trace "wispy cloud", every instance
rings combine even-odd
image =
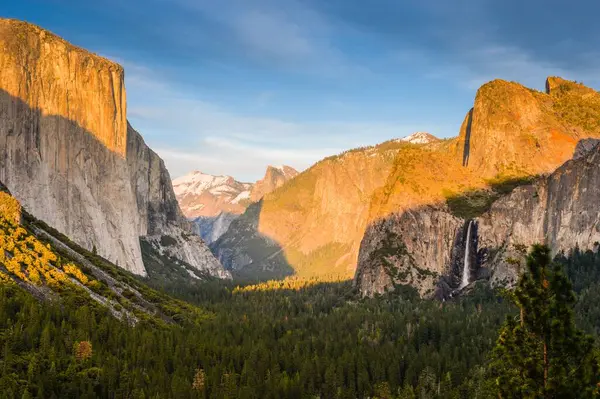
[[[164,158],[172,176],[176,177],[196,169],[215,174],[229,174],[241,179],[252,180],[259,178],[268,164],[288,164],[300,170],[327,156],[336,154],[350,148],[377,143],[391,138],[404,136],[424,127],[418,126],[380,123],[372,121],[350,123],[341,121],[316,122],[287,120],[242,114],[227,110],[217,105],[197,98],[163,80],[157,73],[145,68],[133,68],[126,76],[129,97],[136,99],[128,109],[129,117],[155,151]]]
[[[211,21],[213,28],[219,31],[218,42],[231,53],[236,52],[236,56],[243,56],[262,67],[275,68],[304,74],[319,75],[329,78],[343,79],[373,73],[366,64],[357,64],[355,60],[350,59],[336,43],[339,26],[335,25],[325,14],[317,11],[310,2],[294,0],[258,0],[254,1],[236,0],[223,0],[216,2],[209,0],[174,0],[175,4],[196,15],[199,19]],[[183,22],[176,29],[186,33],[181,37],[194,45],[194,41],[204,42],[206,33],[192,23],[188,24]]]

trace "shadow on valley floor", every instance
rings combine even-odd
[[[294,270],[286,259],[283,248],[274,240],[262,234],[258,230],[259,220],[263,202],[261,200],[250,205],[245,212],[236,219],[232,221],[228,229],[228,233],[222,236],[210,245],[211,250],[224,267],[231,272],[235,279],[246,281],[261,281],[273,279],[281,279],[294,275]]]

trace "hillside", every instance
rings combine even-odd
[[[28,292],[36,298],[43,301],[70,301],[75,299],[82,304],[104,310],[113,317],[129,325],[134,325],[142,321],[157,325],[163,325],[184,320],[198,312],[186,303],[174,300],[149,288],[135,279],[133,275],[117,267],[93,252],[85,250],[45,223],[35,218],[26,211],[3,185],[0,194],[0,280],[3,285],[15,285]]]
[[[326,158],[262,200],[258,216],[254,210],[210,247],[224,265],[232,270],[240,270],[249,265],[254,269],[272,270],[278,267],[287,274],[354,276],[360,244],[367,228],[372,222],[418,207],[448,202],[456,207],[484,209],[500,194],[541,174],[549,173],[570,158],[579,139],[600,136],[600,128],[593,121],[600,119],[599,93],[576,83],[552,77],[548,81],[548,92],[544,93],[529,89],[517,83],[497,80],[485,84],[477,92],[473,109],[468,112],[457,138],[418,145],[395,140],[370,148],[352,150],[338,156]]]
[[[483,86],[477,93],[474,109],[470,111],[462,127],[460,136],[438,149],[436,156],[414,157],[399,154],[386,185],[373,196],[369,226],[362,241],[355,281],[364,293],[369,295],[393,288],[398,284],[409,284],[419,288],[422,295],[446,295],[459,287],[465,263],[472,269],[472,279],[491,278],[493,284],[504,283],[510,284],[517,280],[518,270],[505,259],[520,259],[523,254],[510,246],[526,248],[535,241],[545,242],[555,251],[567,251],[575,246],[591,249],[594,241],[593,216],[596,208],[586,198],[593,193],[591,181],[598,165],[597,159],[585,154],[594,148],[597,141],[586,137],[600,137],[600,127],[592,121],[600,119],[600,94],[577,83],[551,77],[547,81],[547,93],[532,91],[512,82],[494,81]],[[527,197],[512,200],[502,216],[496,215],[493,220],[481,224],[478,217],[509,198],[511,192],[520,193],[533,182],[544,187],[544,179],[551,172],[549,179],[557,179],[566,167],[574,181],[566,183],[548,194],[545,189],[537,189],[536,199],[546,197],[547,205],[532,205]],[[575,167],[578,163],[569,162],[556,171],[558,167],[575,155],[594,166],[584,173]],[[585,210],[589,218],[557,228],[567,216]],[[440,157],[447,160],[461,158],[462,166],[455,161],[444,164]],[[559,211],[553,208],[564,203],[569,206]],[[464,260],[467,245],[470,249],[470,259]],[[578,193],[579,200],[570,197],[571,193]],[[487,229],[492,229],[494,236],[488,237]]]
[[[352,254],[358,252],[358,246],[369,212],[369,199],[375,189],[383,185],[386,177],[391,171],[395,154],[403,148],[417,146],[403,141],[392,140],[377,146],[353,150],[322,160],[252,206],[239,218],[232,223],[228,231],[210,246],[213,251],[226,268],[249,278],[281,277],[286,275],[319,276],[324,279],[350,278],[353,274],[355,261]]]

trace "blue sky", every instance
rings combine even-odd
[[[600,2],[544,0],[370,0],[116,0],[90,1],[44,0],[2,1],[1,16],[23,19],[45,27],[77,45],[120,62],[126,69],[129,120],[166,162],[173,178],[195,169],[214,174],[228,174],[245,181],[260,179],[267,165],[288,164],[302,170],[321,158],[354,147],[372,144],[424,130],[441,137],[455,136],[480,84],[495,78],[514,80],[541,90],[547,75],[560,75],[600,89],[600,23]]]

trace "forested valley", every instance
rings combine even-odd
[[[490,356],[505,318],[518,318],[518,310],[510,301],[511,291],[491,290],[483,284],[475,286],[469,295],[445,302],[420,299],[411,289],[398,289],[395,293],[370,299],[359,299],[350,282],[320,283],[308,280],[290,279],[283,282],[272,282],[238,287],[217,281],[190,288],[162,286],[162,290],[198,306],[196,317],[173,317],[175,324],[144,320],[133,326],[113,318],[105,308],[74,295],[63,295],[60,301],[40,301],[14,284],[4,282],[0,287],[0,398],[85,398],[102,397],[125,398],[358,398],[495,398],[494,380],[489,371]],[[573,284],[577,299],[575,311],[577,326],[597,337],[600,324],[600,255],[589,251],[585,253],[575,250],[569,257],[559,256],[556,260]]]

